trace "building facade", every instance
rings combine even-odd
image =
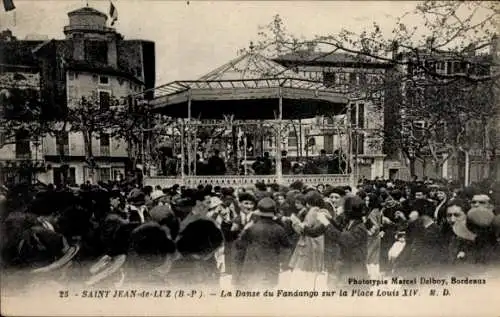
[[[2,43],[2,53],[14,52],[10,57],[0,53],[1,64],[29,67],[38,80],[31,83],[38,88],[40,100],[39,104],[40,118],[44,120],[63,120],[68,109],[79,106],[82,97],[94,100],[99,106],[108,108],[115,105],[114,100],[126,100],[128,96],[137,94],[155,86],[155,50],[153,42],[140,40],[125,40],[122,35],[108,25],[108,16],[94,9],[86,7],[68,13],[69,23],[64,29],[65,39],[44,41],[22,41],[14,39]],[[90,173],[88,152],[86,154],[83,134],[79,132],[71,132],[67,129],[41,136],[35,144],[40,143],[40,154],[45,164],[45,170],[37,174],[38,179],[47,183],[60,183],[64,175],[67,183],[79,184],[89,181],[105,181],[124,177],[131,156],[125,140],[111,137],[108,133],[93,136],[92,145],[92,160],[95,166]],[[3,159],[17,147],[23,147],[14,141],[14,144],[2,147]],[[15,68],[2,67],[2,76],[13,76],[17,73]],[[18,47],[23,47],[22,53]]]
[[[377,61],[357,58],[351,55],[335,53],[329,54],[311,51],[303,51],[280,56],[274,60],[287,68],[292,69],[298,74],[315,81],[321,81],[327,86],[349,95],[348,114],[343,116],[325,117],[309,119],[310,128],[301,132],[297,140],[294,130],[289,132],[288,144],[287,148],[291,156],[308,152],[314,156],[324,149],[329,155],[340,148],[345,153],[349,143],[354,161],[353,172],[357,179],[365,178],[370,179],[389,176],[389,171],[384,165],[383,139],[384,119],[384,107],[385,101],[383,85],[383,78],[391,65]],[[349,123],[352,133],[352,140],[344,133],[342,127]]]
[[[414,163],[413,174],[418,177],[442,178],[459,180],[463,183],[467,177],[468,183],[491,177],[494,172],[495,154],[498,150],[495,141],[495,123],[494,108],[499,106],[488,90],[489,81],[478,81],[476,86],[485,86],[481,93],[473,92],[462,95],[458,88],[472,87],[471,81],[460,82],[457,78],[464,76],[488,77],[493,75],[492,60],[497,51],[498,41],[494,39],[488,51],[481,52],[471,49],[461,54],[450,52],[438,52],[429,48],[421,51],[417,57],[413,53],[392,52],[396,61],[394,70],[394,77],[401,78],[401,84],[396,87],[405,101],[388,105],[389,111],[398,117],[393,120],[402,126],[397,128],[418,140],[432,134],[436,135],[426,144],[417,144],[419,154]],[[431,115],[422,116],[418,109],[432,109],[432,105],[440,102],[448,104],[450,116],[463,112],[473,117],[465,119],[466,125],[458,127],[450,125],[454,120],[447,120],[446,110],[438,111],[443,120],[437,120]],[[393,148],[386,163],[401,166],[405,175],[410,176],[411,170],[408,153],[404,154],[401,148]],[[425,86],[430,84],[436,96],[430,96]],[[461,96],[462,100],[456,100],[457,96],[453,96],[454,91]],[[420,96],[416,96],[415,91],[421,90]],[[459,107],[474,109],[463,111]],[[455,78],[454,82],[447,79],[451,76]],[[455,139],[462,133],[461,140]],[[442,84],[448,80],[451,84]],[[432,45],[430,38],[427,45]]]

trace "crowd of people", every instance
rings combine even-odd
[[[223,157],[218,149],[211,151],[209,156],[205,158],[196,153],[196,161],[192,162],[190,168],[193,174],[202,176],[203,175],[274,175],[276,172],[276,158],[270,156],[270,152],[264,152],[262,156],[250,157],[245,160],[240,158],[237,165],[231,153],[228,157]],[[348,167],[347,158],[340,150],[336,150],[330,155],[323,148],[317,157],[305,157],[298,159],[289,159],[287,151],[281,151],[281,162],[282,174],[286,175],[313,174],[343,174],[350,173],[351,169]],[[163,148],[161,152],[157,174],[164,176],[175,176],[180,174],[181,168],[180,158],[174,158],[172,148]],[[189,174],[188,164],[184,164],[184,174]],[[187,156],[185,161],[188,161]]]
[[[423,272],[455,274],[487,271],[500,263],[500,187],[498,183],[485,183],[463,188],[446,183],[367,180],[355,188],[325,184],[309,187],[298,181],[289,186],[259,184],[238,188],[203,186],[188,188],[176,185],[168,188],[113,183],[92,185],[86,184],[77,189],[66,187],[57,188],[51,185],[21,185],[2,189],[1,246],[3,271],[14,270],[28,272],[23,279],[50,278],[60,281],[79,281],[89,286],[131,283],[148,283],[166,285],[200,285],[217,287],[221,276],[229,276],[233,286],[242,289],[277,286],[283,273],[289,273],[289,287],[299,282],[301,287],[315,288],[318,275],[326,274],[328,287],[344,286],[349,278],[367,279],[385,276],[409,276]]]

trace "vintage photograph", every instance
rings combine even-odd
[[[498,315],[495,290],[500,290],[500,7],[496,1],[316,1],[4,0],[0,12],[0,213],[1,314],[7,316],[218,315],[369,316],[393,313],[404,316]]]

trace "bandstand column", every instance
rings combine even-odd
[[[188,167],[188,176],[192,176],[191,162],[192,164],[192,141],[191,120],[191,116],[192,118],[191,109],[191,90],[189,90],[188,93],[187,108],[188,106],[187,112],[188,110],[187,117],[187,147],[187,153],[188,157],[187,161]]]
[[[276,139],[276,174],[278,183],[281,184],[283,183],[282,173],[281,154],[282,131],[282,110],[283,106],[282,101],[283,103],[282,96],[282,90],[280,86],[278,91],[279,95],[279,100],[278,121],[278,129]]]
[[[185,129],[184,120],[183,118],[181,119],[180,136],[181,156],[181,174],[182,182],[184,185],[185,174],[184,170],[185,164],[185,147],[184,143],[185,137],[184,139]]]
[[[352,147],[353,147],[353,131],[351,123],[351,109],[352,105],[349,101],[347,108],[346,123],[347,136],[348,142],[347,154],[348,152],[348,172],[350,169],[350,178],[351,188],[355,188],[357,180],[355,178],[354,170],[356,162],[354,162]]]

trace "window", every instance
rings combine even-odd
[[[439,61],[441,62],[437,62],[436,67],[436,69],[437,73],[441,74],[445,73],[446,69],[446,65],[445,62]]]
[[[110,105],[110,93],[107,91],[99,91],[99,102],[101,109],[109,109]]]
[[[3,147],[3,146],[6,142],[5,133],[0,131],[0,148]]]
[[[352,125],[358,128],[364,128],[364,118],[365,106],[366,105],[362,104],[351,105],[351,116],[350,114],[351,125]]]
[[[360,128],[364,128],[364,117],[365,105],[363,104],[359,104],[357,108],[358,108],[357,117],[357,126]]]
[[[413,124],[413,133],[414,137],[418,139],[423,139],[421,138],[425,137],[426,122],[422,120],[418,120],[420,121],[414,121]]]
[[[447,74],[453,74],[454,72],[453,66],[454,66],[452,61],[447,61],[446,64],[446,70]]]
[[[118,181],[120,179],[122,172],[123,171],[119,168],[113,168],[112,170],[112,174],[113,180]]]
[[[74,80],[75,79],[75,75],[74,72],[70,72],[72,71],[68,72],[68,76],[69,80]]]
[[[56,138],[57,154],[59,155],[68,156],[69,154],[69,136],[68,132],[63,131],[65,132],[60,132],[56,134]]]
[[[99,84],[104,85],[109,85],[109,77],[105,76],[99,76]]]
[[[106,182],[110,181],[111,179],[111,169],[109,168],[99,168],[98,171],[98,175],[99,181]]]
[[[354,133],[353,135],[352,146],[352,150],[354,154],[359,154],[357,155],[364,154],[364,134],[362,133]]]
[[[323,147],[327,154],[333,154],[334,150],[334,136],[332,135],[325,135],[324,138],[324,147]]]
[[[351,124],[352,126],[356,126],[357,120],[357,116],[356,105],[351,105],[351,109],[350,118]]]
[[[360,73],[358,74],[359,84],[361,85],[365,85],[367,84],[367,80],[366,75],[365,73]]]
[[[70,100],[78,97],[78,87],[76,86],[68,86],[68,97]]]
[[[420,129],[424,129],[426,126],[426,122],[424,120],[420,120],[418,121],[414,121],[414,127]]]
[[[324,72],[323,75],[323,82],[326,87],[331,87],[335,85],[335,80],[336,78],[335,73],[331,72]]]
[[[288,134],[288,147],[297,147],[298,145],[298,141],[296,136],[295,131],[290,131]]]
[[[110,156],[110,135],[106,133],[101,133],[100,138],[100,148],[101,156]]]
[[[29,133],[26,131],[21,131],[17,133],[16,134],[15,139],[16,137],[16,159],[31,159],[31,151]]]
[[[358,84],[357,83],[357,74],[355,73],[349,73],[349,84],[354,85]]]
[[[85,43],[85,58],[88,62],[95,63],[104,64],[108,64],[108,43],[104,41],[91,40],[87,40]]]

